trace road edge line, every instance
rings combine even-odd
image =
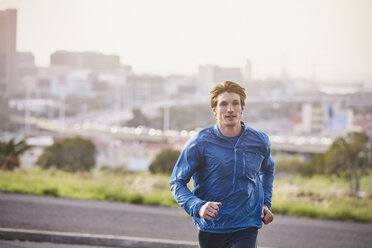
[[[150,248],[195,248],[199,247],[196,242],[161,239],[138,237],[121,236],[97,234],[79,233],[48,231],[24,229],[0,228],[0,239],[7,240],[32,241],[37,242],[47,242],[56,243],[73,244],[117,247]]]

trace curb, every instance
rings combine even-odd
[[[37,242],[44,242],[59,243],[81,245],[106,246],[128,248],[198,248],[199,246],[196,242],[171,240],[165,239],[158,239],[137,237],[119,236],[109,235],[91,234],[81,233],[59,232],[35,230],[20,229],[4,228],[0,228],[0,239],[7,240],[32,241]]]

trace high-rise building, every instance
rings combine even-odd
[[[10,95],[15,92],[17,79],[16,74],[16,60],[17,56],[16,49],[16,39],[17,17],[17,9],[8,9],[4,11],[0,11],[0,94],[5,94]]]
[[[242,84],[243,83],[243,79],[241,71],[241,69],[236,67],[222,67],[214,65],[201,65],[200,67],[199,65],[198,76],[199,79],[208,90],[208,94],[212,86],[218,83],[220,83],[226,81],[233,81],[237,83]]]
[[[252,79],[252,66],[250,60],[246,60],[246,63],[243,68],[242,73],[243,78],[244,82],[245,83],[249,83]]]

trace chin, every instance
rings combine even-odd
[[[232,127],[233,127],[239,124],[239,122],[225,122],[225,126]]]

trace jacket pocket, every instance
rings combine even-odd
[[[262,155],[255,152],[249,151],[245,151],[243,155],[243,165],[244,163],[243,169],[243,173],[244,175],[248,174],[255,173],[259,172],[261,165],[262,162],[264,157]]]

